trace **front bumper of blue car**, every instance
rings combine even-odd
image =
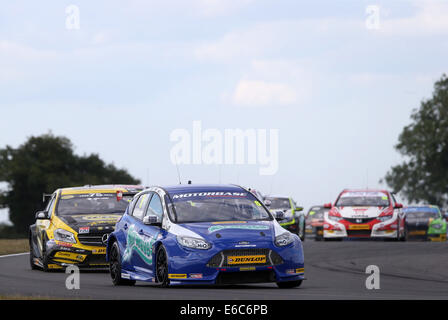
[[[295,240],[294,242],[283,247],[279,247],[267,242],[262,242],[245,246],[238,246],[238,244],[221,243],[215,243],[211,249],[203,250],[184,248],[177,244],[166,248],[169,258],[169,277],[171,285],[202,284],[233,284],[295,281],[304,279],[304,262],[302,246],[299,240]]]

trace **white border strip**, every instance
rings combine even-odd
[[[0,258],[2,258],[16,256],[24,255],[29,254],[29,252],[26,252],[22,253],[11,254],[5,255],[0,255]]]

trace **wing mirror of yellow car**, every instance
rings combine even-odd
[[[303,211],[304,208],[300,206],[299,206],[295,208],[295,211]]]
[[[38,211],[35,215],[36,220],[44,220],[49,219],[48,214],[48,212],[46,211]]]

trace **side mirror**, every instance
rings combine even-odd
[[[161,225],[161,219],[156,215],[148,215],[143,218],[143,223],[146,225]]]
[[[49,219],[48,214],[48,212],[44,211],[38,211],[35,215],[35,219],[38,220],[44,220]]]
[[[280,220],[284,219],[285,215],[285,213],[281,210],[277,210],[273,212],[273,215],[275,219]]]
[[[270,201],[272,200],[268,200],[268,199],[264,201],[264,203],[266,207],[270,207],[272,202]]]
[[[326,203],[325,205],[324,203],[324,208],[331,209],[332,208],[332,204],[330,203]]]
[[[403,204],[400,203],[396,203],[394,208],[397,209],[403,208]]]
[[[297,206],[295,209],[295,211],[303,211],[304,208],[300,206]]]

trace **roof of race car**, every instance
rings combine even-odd
[[[249,191],[237,185],[223,184],[196,184],[194,185],[190,184],[184,185],[180,184],[178,185],[164,186],[160,187],[170,194],[179,193],[190,192],[208,192],[212,191],[231,192],[240,192],[243,190],[247,192]]]
[[[93,191],[96,192],[104,192],[102,193],[111,192],[122,191],[126,192],[133,191],[139,191],[143,189],[143,187],[139,185],[85,185],[87,186],[72,187],[64,188],[60,188],[62,194],[85,193],[89,193]]]
[[[345,189],[340,193],[349,192],[379,192],[388,193],[388,191],[387,190],[377,189]]]
[[[407,212],[418,211],[438,212],[439,211],[439,207],[434,205],[415,205],[411,206],[408,206],[403,208],[403,210]]]

